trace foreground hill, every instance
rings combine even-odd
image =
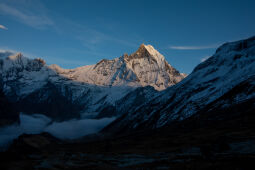
[[[251,107],[254,103],[254,99],[253,101],[233,106],[232,109],[221,109],[194,115],[182,121],[176,122],[171,125],[151,130],[135,131],[131,133],[113,136],[106,138],[95,138],[87,137],[81,140],[71,141],[60,141],[48,134],[30,135],[21,135],[6,152],[0,153],[1,169],[31,169],[129,169],[188,169],[218,169],[226,170],[239,169],[245,170],[254,169],[255,153],[255,142],[254,144],[255,128],[255,106]]]

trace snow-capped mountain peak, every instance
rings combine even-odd
[[[165,60],[164,56],[157,51],[152,45],[146,45],[144,46],[149,53],[158,61],[162,61]]]
[[[62,69],[55,66],[50,66],[53,70],[65,77],[76,81],[103,86],[130,86],[134,87],[145,86],[151,86],[158,90],[162,90],[181,81],[186,75],[180,73],[168,63],[162,55],[150,45],[146,45],[142,44],[135,53],[131,54],[132,55],[125,54],[121,57],[110,60],[104,59],[98,62],[97,64],[89,66],[85,66],[74,69]]]
[[[137,51],[129,56],[126,55],[127,58],[126,58],[128,62],[130,59],[139,58],[148,58],[152,57],[159,63],[157,64],[162,64],[162,63],[165,59],[163,55],[158,52],[152,45],[149,45],[141,44]]]
[[[154,47],[150,45],[146,45],[142,44],[136,52],[128,56],[128,55],[125,56],[125,60],[127,64],[127,67],[131,69],[137,76],[139,81],[142,86],[146,86],[148,85],[152,86],[157,90],[162,90],[181,81],[187,75],[179,73],[175,68],[174,68],[166,61],[164,56],[157,51]]]

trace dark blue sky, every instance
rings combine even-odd
[[[182,72],[190,73],[195,66],[200,63],[203,58],[210,56],[215,52],[216,47],[225,42],[246,38],[255,35],[255,0],[249,0],[168,0],[120,0],[116,1],[106,0],[40,0],[0,0],[0,50],[7,50],[20,51],[31,57],[41,57],[45,59],[48,64],[57,64],[65,68],[72,68],[84,65],[93,64],[104,58],[110,59],[121,56],[125,52],[130,54],[138,48],[141,43],[150,44],[165,56],[169,63]]]

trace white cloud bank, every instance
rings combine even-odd
[[[75,119],[67,121],[61,122],[54,122],[49,118],[43,115],[38,114],[30,115],[20,114],[20,125],[16,124],[12,125],[2,128],[0,128],[0,149],[3,150],[7,147],[9,143],[10,143],[16,138],[22,134],[26,133],[27,134],[38,134],[43,132],[47,132],[58,138],[63,139],[76,139],[84,136],[90,134],[98,132],[103,128],[113,121],[115,118],[90,119],[81,119],[79,120]]]

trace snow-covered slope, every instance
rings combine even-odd
[[[85,66],[74,69],[63,69],[56,65],[49,66],[50,68],[56,71],[60,75],[69,79],[81,82],[103,86],[131,86],[136,87],[143,86],[151,86],[158,90],[162,90],[181,81],[186,75],[180,73],[168,63],[162,55],[150,45],[146,45],[142,44],[136,52],[130,55],[125,54],[118,58],[112,60],[108,60],[104,59],[94,65],[89,66]]]
[[[196,67],[191,74],[179,83],[155,95],[149,101],[145,101],[144,104],[130,108],[123,114],[123,116],[116,120],[103,131],[108,132],[112,132],[116,131],[118,132],[130,130],[161,127],[170,123],[175,120],[179,121],[187,118],[197,113],[206,108],[210,110],[214,107],[214,103],[219,108],[226,108],[238,103],[255,98],[255,37],[253,37],[248,39],[240,41],[225,44],[218,48],[214,55]],[[233,95],[226,95],[230,93]]]

